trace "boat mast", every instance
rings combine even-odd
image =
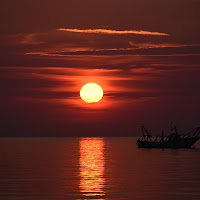
[[[153,136],[149,133],[149,132],[144,126],[143,124],[141,127],[142,129],[143,137],[147,136],[149,138]]]

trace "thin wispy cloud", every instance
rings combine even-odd
[[[68,48],[60,50],[52,49],[48,49],[45,51],[36,51],[26,52],[25,55],[35,55],[44,56],[57,57],[61,57],[71,55],[98,56],[102,55],[106,56],[125,55],[154,56],[166,56],[183,55],[187,56],[192,55],[199,55],[199,52],[200,46],[185,45],[179,44],[153,44],[144,43],[140,44],[135,44],[135,48],[113,48],[109,49],[109,48],[105,49],[85,48]]]
[[[70,29],[60,28],[56,30],[61,31],[71,32],[80,33],[87,33],[104,34],[129,34],[146,35],[152,35],[165,36],[169,36],[169,34],[165,33],[154,32],[139,30],[141,31],[133,30],[125,30],[121,31],[117,30],[101,29]]]

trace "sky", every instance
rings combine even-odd
[[[63,0],[8,0],[0,2],[0,119],[1,123],[0,130],[0,136],[7,137],[13,136],[17,137],[24,136],[30,137],[45,136],[136,136],[141,135],[140,127],[142,123],[154,134],[159,134],[164,128],[166,135],[170,128],[171,121],[176,124],[182,134],[200,125],[199,117],[200,105],[200,36],[200,0],[194,0]],[[79,93],[82,86],[90,81],[98,84],[104,89],[104,97],[97,103],[89,104],[81,100]]]

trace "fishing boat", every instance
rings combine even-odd
[[[138,149],[139,148],[189,148],[193,147],[196,142],[200,139],[200,127],[198,127],[186,134],[182,134],[182,135],[178,133],[176,126],[172,126],[171,129],[171,133],[167,136],[164,135],[164,131],[163,130],[161,136],[159,136],[153,137],[151,133],[142,125],[141,127],[142,129],[143,136],[137,140]]]

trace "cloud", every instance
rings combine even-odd
[[[69,48],[65,50],[58,50],[54,51],[50,49],[49,51],[41,52],[42,51],[28,52],[24,54],[26,55],[36,55],[43,56],[58,57],[70,55],[99,55],[111,56],[118,55],[152,55],[156,56],[167,55],[199,55],[200,46],[184,45],[174,44],[134,44],[136,45],[132,48],[121,48],[105,49],[85,48]]]
[[[145,35],[152,35],[165,36],[169,36],[169,34],[165,33],[154,32],[139,30],[141,31],[132,30],[128,30],[120,31],[116,30],[100,29],[71,29],[60,28],[56,30],[61,31],[71,32],[80,33],[87,33],[104,34],[128,34]]]

